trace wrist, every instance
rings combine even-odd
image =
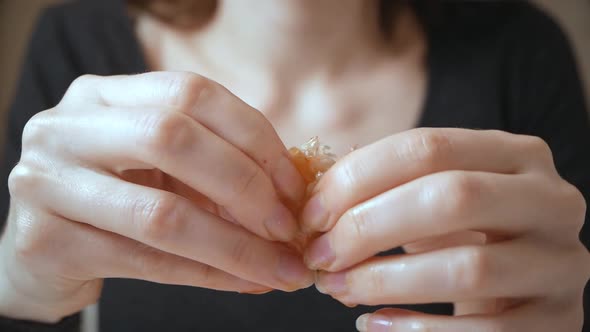
[[[26,292],[21,291],[26,288],[24,285],[17,284],[15,280],[33,279],[31,278],[24,278],[19,270],[14,261],[14,254],[11,249],[10,240],[10,224],[8,223],[3,235],[0,239],[0,316],[12,319],[19,320],[35,321],[43,323],[54,323],[58,322],[67,316],[53,312],[57,306],[44,304],[40,300],[26,294],[35,292],[34,291]],[[21,274],[20,278],[14,275]]]

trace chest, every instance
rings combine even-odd
[[[297,146],[307,141],[310,137],[318,136],[322,143],[330,146],[333,152],[340,156],[348,152],[353,147],[361,147],[398,132],[410,129],[417,126],[423,111],[426,95],[426,78],[418,73],[400,72],[384,73],[359,82],[353,82],[328,90],[310,88],[302,92],[288,104],[277,103],[269,107],[259,107],[260,111],[269,119],[287,147]]]
[[[296,77],[283,77],[274,83],[258,79],[253,73],[241,68],[231,70],[231,76],[210,63],[204,55],[206,52],[196,53],[179,43],[167,42],[167,38],[148,38],[153,34],[146,34],[146,22],[137,26],[137,33],[144,47],[145,57],[153,70],[191,71],[210,78],[220,83],[243,101],[263,113],[272,124],[287,148],[301,145],[313,136],[318,136],[323,144],[329,145],[334,153],[340,156],[348,152],[353,147],[361,147],[398,132],[410,129],[417,125],[422,114],[426,98],[427,74],[422,55],[422,49],[416,48],[396,57],[385,55],[376,57],[374,65],[369,61],[353,69],[347,68],[333,77],[316,79],[299,82]]]

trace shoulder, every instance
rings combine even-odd
[[[18,116],[18,128],[22,128],[23,122],[35,113],[53,106],[59,102],[73,80],[84,74],[106,75],[125,74],[143,71],[143,64],[140,51],[136,44],[130,21],[126,16],[122,0],[82,0],[69,2],[46,8],[39,16],[29,42],[27,51],[22,64],[20,78],[13,100],[12,109]]]
[[[53,57],[58,64],[67,65],[79,75],[84,74],[111,75],[137,71],[141,64],[138,60],[138,49],[130,20],[127,15],[123,0],[77,0],[46,8],[39,17],[30,44],[30,54],[44,59]]]
[[[476,2],[454,1],[448,1],[440,4],[440,27],[460,42],[486,44],[490,47],[511,46],[518,49],[524,49],[549,48],[555,46],[569,48],[569,42],[558,23],[551,15],[535,5],[525,1],[484,1]]]
[[[472,66],[483,72],[487,71],[493,79],[502,80],[514,78],[525,71],[537,71],[562,77],[560,73],[547,66],[568,70],[567,75],[575,75],[576,63],[571,44],[556,20],[546,12],[532,4],[524,1],[484,1],[476,2],[454,1],[446,1],[437,3],[435,14],[425,21],[436,56],[444,58],[447,63],[459,68]],[[515,83],[503,81],[499,83]]]
[[[433,7],[423,6],[425,13],[430,11],[429,15],[433,18],[433,22],[443,23],[453,28],[458,29],[470,27],[470,32],[484,32],[491,33],[496,32],[503,28],[518,26],[523,28],[528,27],[534,27],[552,30],[559,30],[558,25],[553,18],[549,14],[539,7],[527,1],[476,1],[472,2],[460,1],[446,1],[431,5]]]
[[[121,23],[127,18],[126,6],[124,0],[103,0],[99,1],[93,0],[71,0],[48,6],[42,13],[41,18],[46,18],[47,22],[52,22],[55,24],[60,24],[67,28],[75,28],[102,27],[110,25],[114,23]]]
[[[537,128],[532,128],[535,124],[546,123],[551,113],[559,111],[563,114],[570,112],[583,113],[581,86],[571,45],[555,19],[541,9],[529,3],[520,1],[481,1],[477,2],[455,1],[446,1],[434,3],[429,14],[425,9],[422,14],[429,37],[431,78],[436,84],[433,94],[443,101],[446,108],[453,107],[465,110],[456,116],[459,120],[470,114],[473,118],[484,119],[472,126],[480,128],[488,128],[491,122],[496,129],[525,133],[539,134]],[[562,105],[566,99],[571,106],[566,109]]]
[[[494,97],[501,101],[498,110],[504,120],[504,129],[519,133],[539,136],[550,142],[556,140],[557,133],[565,128],[576,128],[580,132],[587,130],[588,126],[586,108],[576,60],[571,43],[558,23],[550,14],[530,3],[521,1],[500,1],[496,2],[445,2],[441,27],[446,34],[443,39],[449,45],[454,45],[441,53],[449,55],[457,71],[464,67],[465,75],[477,86],[486,85],[487,91],[494,91]],[[588,142],[588,136],[581,135]]]
[[[98,32],[101,27],[107,26],[113,23],[118,19],[120,20],[120,15],[116,15],[116,8],[111,1],[99,2],[79,0],[80,1],[71,1],[60,4],[47,7],[41,13],[37,22],[36,35],[40,35],[46,37],[53,37],[53,40],[46,40],[46,42],[55,42],[57,38],[75,40],[81,37],[87,37]]]

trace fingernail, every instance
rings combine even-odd
[[[331,265],[336,258],[334,253],[329,242],[330,241],[326,233],[325,235],[321,236],[312,242],[305,254],[305,262],[310,269],[315,270],[321,270],[325,269]]]
[[[265,221],[265,226],[270,236],[277,240],[285,242],[291,241],[294,237],[297,231],[297,226],[296,221],[292,214],[290,210],[282,204],[278,204],[274,212],[270,218]]]
[[[305,193],[305,184],[301,176],[289,158],[282,155],[271,175],[273,182],[277,188],[278,191],[290,202],[294,204],[300,204],[300,203]]]
[[[319,231],[325,231],[323,228],[325,224],[325,220],[328,218],[328,214],[324,206],[322,195],[318,193],[313,196],[306,204],[302,212],[301,217],[302,222],[304,230],[312,232]]]
[[[386,317],[378,314],[363,314],[357,319],[356,323],[356,327],[358,331],[363,332],[391,332],[393,325],[392,321]]]
[[[358,306],[358,304],[357,303],[345,302],[340,302],[344,305],[349,308],[354,308]]]
[[[265,290],[251,291],[243,292],[243,294],[260,295],[268,293],[273,291],[273,289],[263,289]]]
[[[300,257],[288,251],[285,251],[281,254],[278,266],[278,278],[289,287],[285,290],[292,290],[309,287],[313,282],[313,272],[304,265]]]
[[[346,273],[342,272],[336,273],[321,273],[317,275],[316,287],[320,293],[327,294],[334,296],[338,296],[346,293],[348,288],[347,281]]]
[[[356,329],[360,332],[367,332],[367,325],[370,314],[364,314],[360,316],[359,316],[356,321]]]

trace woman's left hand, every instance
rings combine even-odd
[[[583,318],[582,294],[590,273],[590,256],[578,237],[585,218],[585,200],[579,191],[561,178],[555,168],[550,147],[539,138],[496,131],[481,131],[457,129],[415,129],[389,137],[351,153],[340,160],[324,175],[302,214],[304,230],[325,233],[312,242],[305,253],[308,266],[318,270],[317,289],[349,305],[409,304],[443,302],[455,302],[455,317],[439,316],[398,309],[385,309],[359,317],[356,327],[361,331],[427,331],[450,332],[493,331],[548,331],[576,332],[581,330]],[[378,253],[403,245],[407,254],[375,257]]]

